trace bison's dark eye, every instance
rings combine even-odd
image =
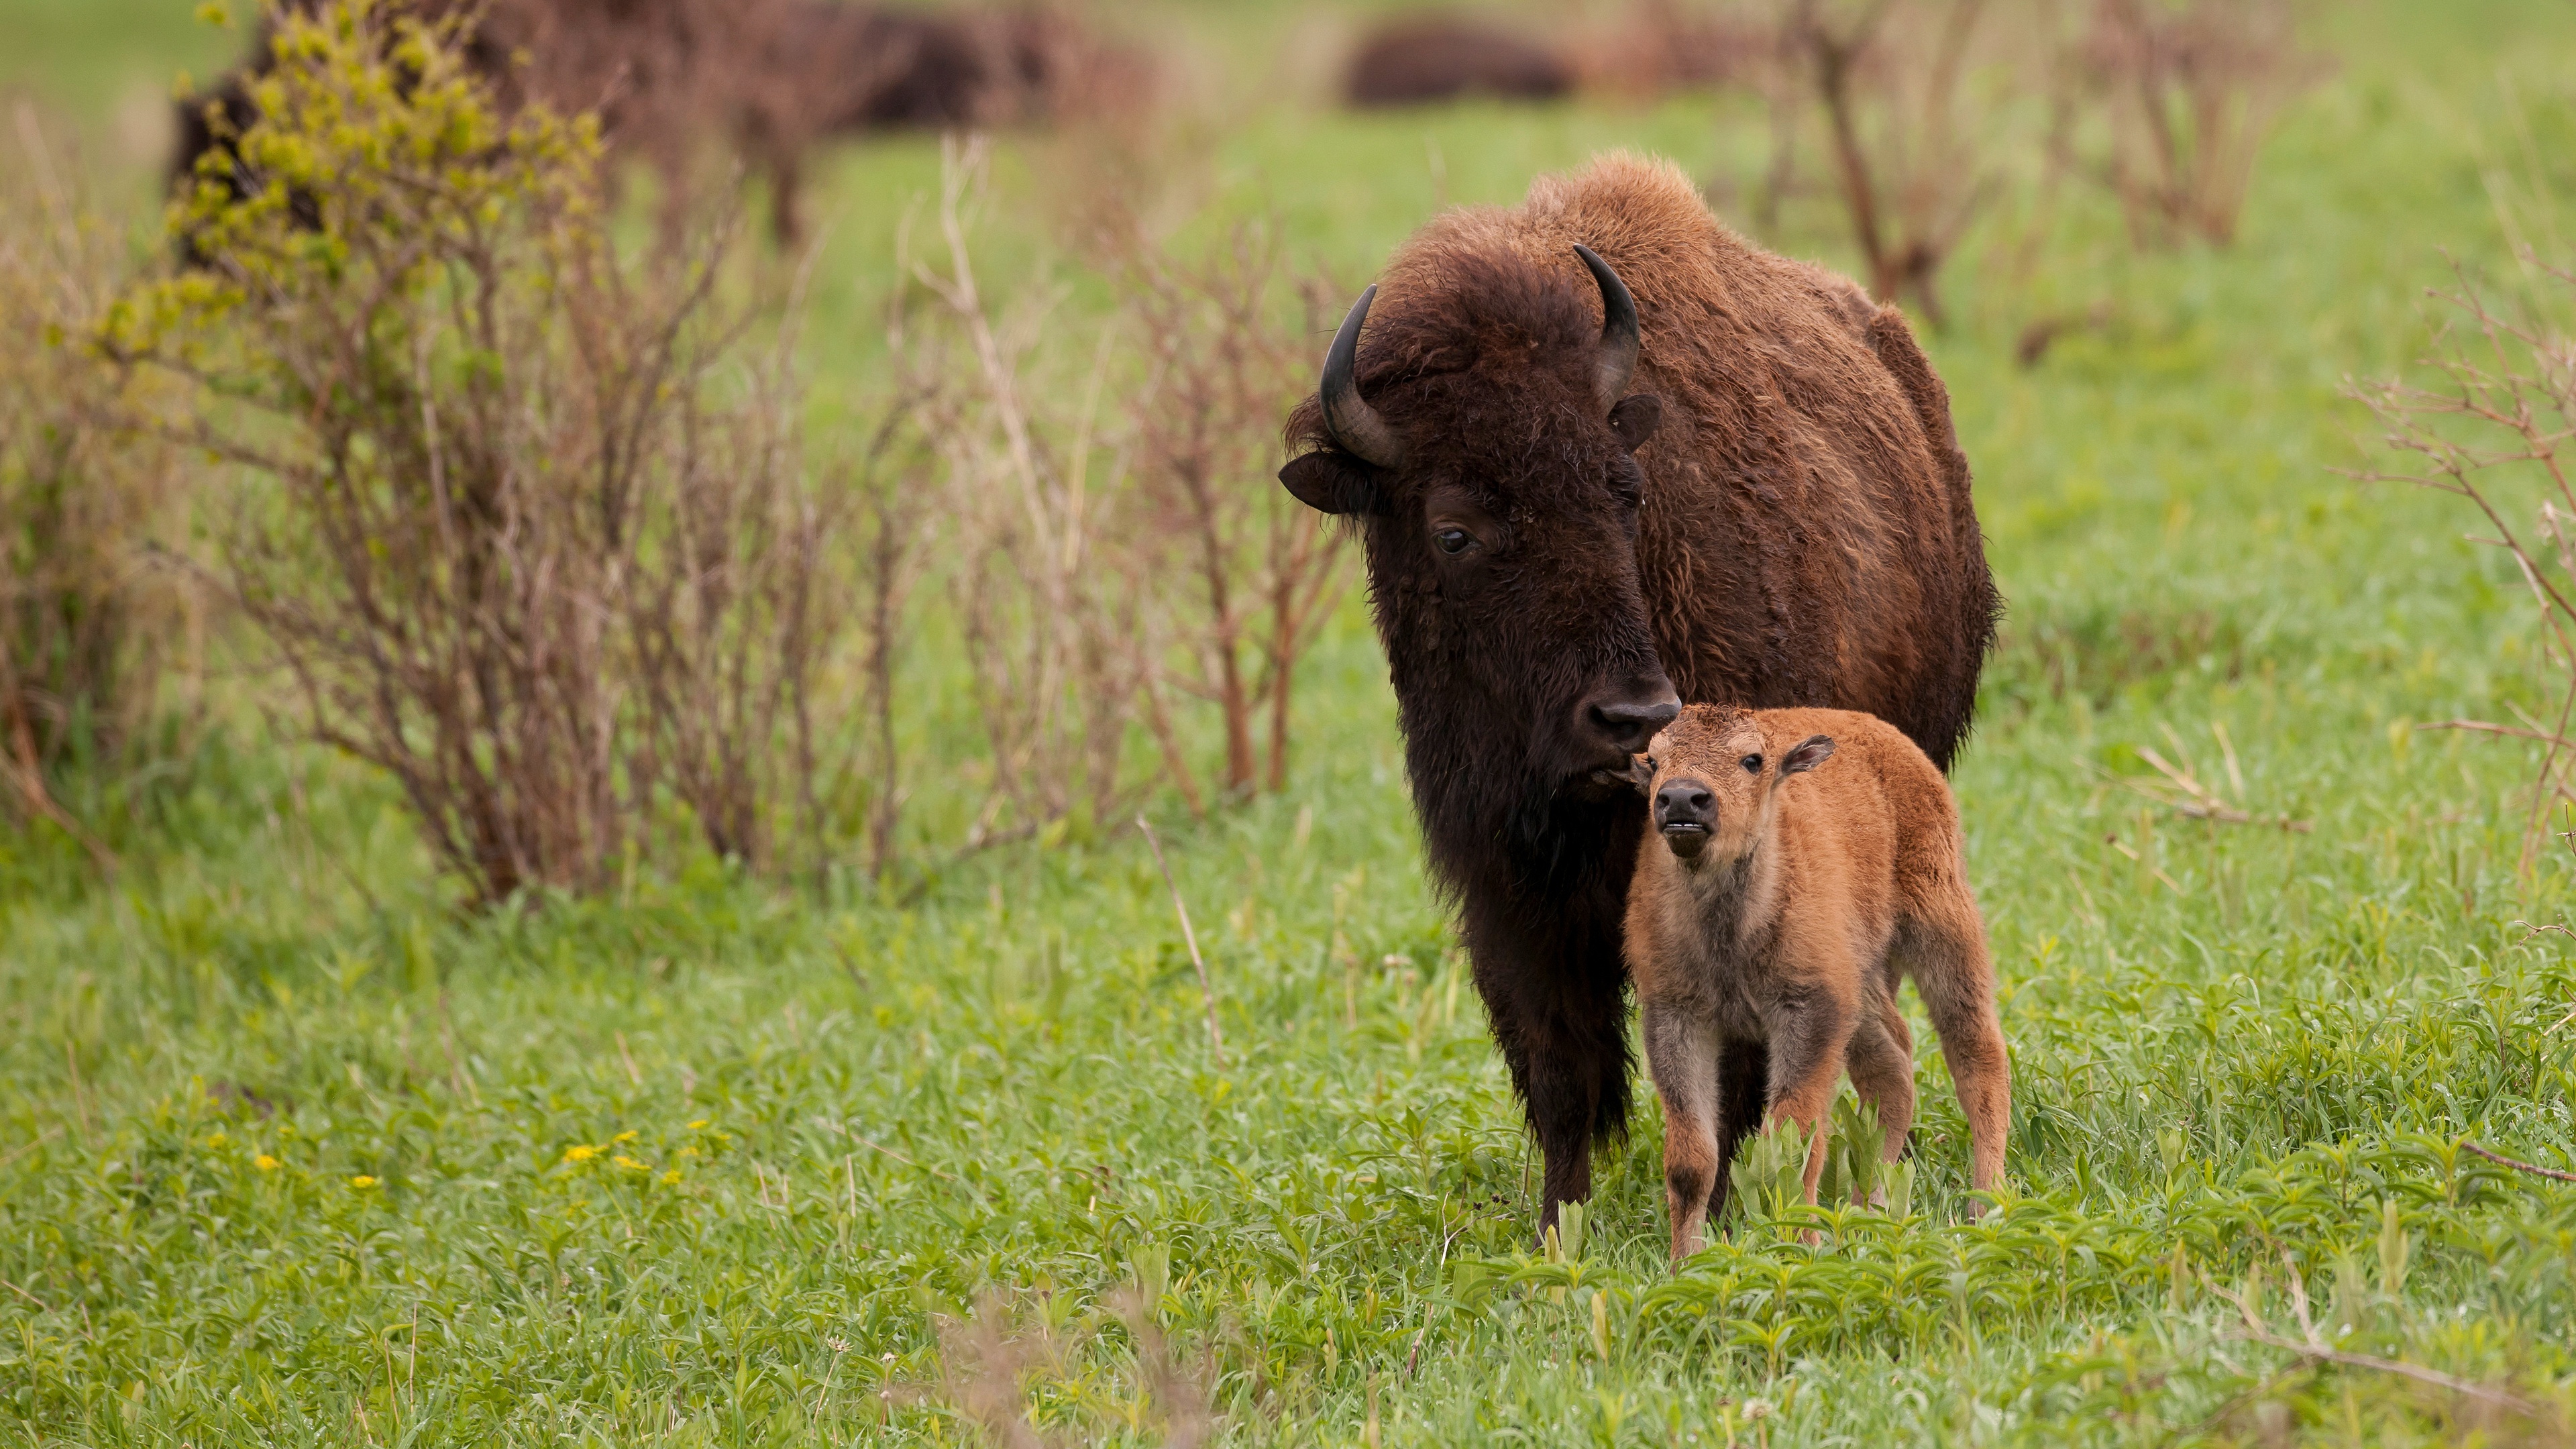
[[[1465,529],[1450,527],[1435,531],[1434,541],[1444,554],[1459,555],[1474,543],[1474,539]]]
[[[1763,757],[1759,754],[1751,754],[1742,758],[1740,762],[1743,768],[1749,773],[1758,774],[1763,767]]]

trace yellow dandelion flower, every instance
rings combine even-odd
[[[561,1160],[565,1163],[576,1164],[585,1162],[599,1155],[602,1149],[594,1145],[579,1144],[566,1148]]]
[[[261,1171],[274,1171],[280,1167],[280,1160],[266,1153],[260,1153],[254,1159],[254,1166]]]
[[[693,1146],[683,1146],[675,1155],[681,1157],[693,1157],[699,1155],[698,1149]]]
[[[636,1171],[649,1171],[649,1166],[625,1154],[617,1154],[612,1160],[616,1166],[624,1169]]]
[[[627,1142],[636,1138],[638,1134],[636,1130],[631,1129],[617,1134],[610,1139],[611,1145]]]
[[[687,1123],[689,1130],[702,1130],[710,1125],[711,1119],[701,1118]]]
[[[220,1148],[228,1142],[228,1135],[220,1130],[207,1137],[204,1145],[209,1148]]]
[[[681,1173],[675,1168],[664,1171],[659,1180],[663,1185],[672,1185],[680,1182]]]
[[[357,1175],[348,1179],[348,1184],[352,1189],[362,1191],[372,1189],[378,1185],[378,1179],[369,1175]]]

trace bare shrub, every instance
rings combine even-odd
[[[1165,680],[1216,706],[1225,742],[1222,788],[1232,796],[1285,788],[1295,668],[1328,619],[1341,589],[1340,532],[1326,528],[1273,483],[1280,447],[1274,426],[1308,385],[1314,295],[1295,313],[1282,305],[1287,283],[1276,224],[1243,223],[1202,257],[1188,258],[1129,229],[1118,269],[1149,376],[1128,403],[1151,575],[1162,581],[1154,621],[1182,665],[1171,669],[1161,649],[1147,681],[1150,717],[1176,782],[1196,812],[1203,799],[1169,720],[1159,686]],[[1301,330],[1288,325],[1299,314],[1311,324]]]
[[[849,621],[837,549],[848,528],[849,491],[808,488],[800,418],[804,398],[793,360],[796,301],[768,354],[744,361],[731,396],[718,396],[711,372],[724,358],[728,336],[689,336],[695,323],[654,295],[649,282],[598,299],[657,326],[650,334],[596,335],[586,348],[598,376],[611,374],[639,359],[668,359],[636,370],[634,405],[617,414],[635,444],[636,553],[625,592],[636,681],[655,757],[638,782],[663,773],[717,855],[765,868],[819,863],[824,845],[821,803],[815,789],[832,724],[820,719],[823,668]],[[602,320],[585,307],[571,314],[575,327]],[[609,265],[597,271],[610,284],[633,282]],[[699,267],[700,278],[712,271],[719,251],[710,250]]]
[[[2505,550],[2531,596],[2542,630],[2532,663],[2547,702],[2539,715],[2512,705],[2513,724],[2461,718],[2427,727],[2466,730],[2534,741],[2539,747],[2520,866],[2529,871],[2546,842],[2549,813],[2561,803],[2576,804],[2576,491],[2568,476],[2576,464],[2576,338],[2567,320],[2576,314],[2576,273],[2543,265],[2526,253],[2525,265],[2543,279],[2539,297],[2526,307],[2508,308],[2463,276],[2451,291],[2434,294],[2447,311],[2417,380],[2390,378],[2354,390],[2386,429],[2386,446],[2417,461],[2411,466],[2359,474],[2365,480],[2407,482],[2464,498],[2484,519],[2492,536],[2482,539]]]
[[[202,637],[203,608],[182,574],[153,564],[153,551],[181,542],[186,522],[185,476],[179,451],[142,425],[170,407],[170,389],[126,378],[87,344],[126,278],[126,238],[79,195],[77,157],[48,133],[32,104],[11,106],[11,137],[0,145],[0,332],[11,340],[0,352],[0,763],[9,778],[8,807],[59,826],[79,838],[103,867],[113,862],[105,845],[62,804],[47,781],[76,753],[110,757],[132,740],[153,709],[163,668]]]
[[[729,226],[648,265],[627,261],[607,236],[594,130],[530,106],[506,121],[446,22],[424,23],[355,3],[284,21],[256,121],[239,139],[247,195],[200,184],[180,216],[208,266],[122,301],[107,333],[121,353],[196,382],[202,403],[187,437],[245,473],[224,530],[223,574],[244,613],[278,651],[313,736],[387,770],[400,784],[433,848],[487,905],[527,889],[604,886],[669,791],[690,808],[711,849],[767,864],[780,774],[765,758],[783,730],[805,743],[808,684],[840,615],[814,606],[830,521],[803,488],[790,380],[776,363],[720,377],[744,330],[714,302]]]
[[[2083,45],[2082,70],[2111,119],[2111,150],[2102,172],[2121,202],[2133,238],[2141,245],[2169,245],[2190,233],[2222,246],[2232,241],[2259,150],[2288,104],[2326,73],[2323,60],[2298,48],[2294,0],[2097,0]]]
[[[946,380],[937,366],[927,366],[908,338],[900,297],[889,308],[888,351],[896,369],[893,385],[860,453],[836,467],[831,486],[851,512],[843,531],[854,568],[835,606],[846,609],[863,641],[858,662],[856,736],[820,792],[824,815],[847,818],[865,838],[868,875],[882,882],[895,862],[905,795],[898,703],[905,649],[916,630],[911,601],[926,571],[937,511],[936,455],[920,424],[943,413]]]
[[[1782,28],[1784,50],[1824,117],[1840,201],[1877,299],[1887,303],[1911,297],[1933,326],[1946,325],[1937,276],[1994,184],[1966,105],[1985,0],[1788,0]],[[1790,113],[1775,109],[1775,126],[1790,120]]]
[[[987,295],[973,266],[971,213],[982,194],[989,147],[981,139],[946,143],[938,221],[940,260],[907,263],[911,275],[934,302],[939,329],[917,328],[910,343],[927,357],[952,344],[957,355],[948,386],[919,422],[941,459],[951,536],[949,580],[992,772],[990,790],[967,832],[969,846],[1043,828],[1081,808],[1097,823],[1120,819],[1120,761],[1144,662],[1141,623],[1146,582],[1120,563],[1134,499],[1123,453],[1105,438],[1103,406],[1113,340],[1104,332],[1089,350],[1087,375],[1042,380],[1029,373],[1058,296],[1023,297],[1015,305]],[[1049,404],[1067,393],[1080,401],[1067,410]]]

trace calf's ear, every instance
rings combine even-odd
[[[1610,410],[1609,424],[1627,451],[1632,453],[1653,435],[1660,423],[1661,405],[1658,397],[1651,394],[1636,394],[1623,399]]]
[[[1789,751],[1782,759],[1780,769],[1783,777],[1814,769],[1832,755],[1836,747],[1834,739],[1829,735],[1817,734],[1811,736]]]
[[[1291,460],[1279,471],[1279,481],[1295,498],[1320,512],[1337,515],[1380,515],[1388,512],[1388,502],[1371,466],[1329,449],[1308,453]]]

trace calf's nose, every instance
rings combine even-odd
[[[1669,684],[1657,679],[1647,688],[1624,691],[1617,695],[1596,698],[1588,704],[1586,714],[1594,732],[1606,743],[1629,755],[1642,751],[1657,732],[1680,714],[1680,702]]]
[[[1712,823],[1715,802],[1712,792],[1700,781],[1684,779],[1667,783],[1657,791],[1654,801],[1654,813],[1657,827],[1667,829],[1677,826],[1696,826],[1705,828]]]

